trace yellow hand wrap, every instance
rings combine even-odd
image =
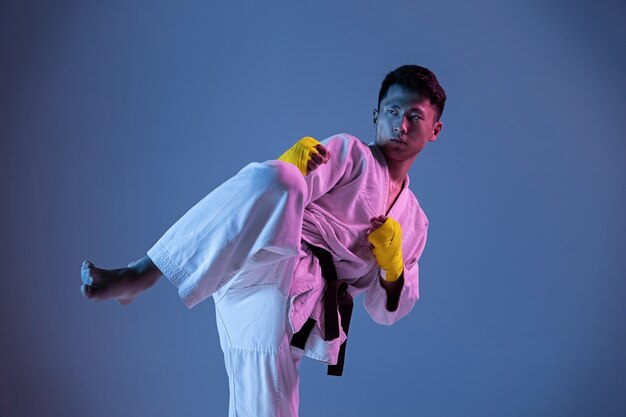
[[[279,160],[291,163],[299,169],[303,176],[306,176],[307,172],[307,164],[310,159],[310,155],[314,153],[319,153],[315,147],[317,145],[321,143],[312,137],[304,137],[295,144],[278,158]]]
[[[368,237],[369,242],[375,247],[372,250],[378,264],[386,273],[386,281],[396,281],[401,275],[404,269],[402,254],[402,233],[401,228],[398,222],[392,218],[388,217],[386,221],[378,228],[370,233]]]

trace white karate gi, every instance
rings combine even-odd
[[[217,322],[230,385],[230,416],[298,416],[298,364],[303,355],[331,364],[336,363],[340,344],[347,338],[342,330],[339,339],[326,342],[323,338],[322,298],[325,285],[318,262],[302,241],[321,247],[332,253],[338,276],[349,284],[348,292],[354,297],[365,290],[364,305],[375,322],[390,325],[409,313],[418,298],[418,260],[424,248],[428,221],[415,196],[409,189],[407,176],[400,194],[389,212],[385,213],[389,183],[387,165],[380,149],[371,142],[368,146],[349,134],[340,134],[321,141],[331,153],[330,161],[304,177],[294,165],[280,161],[252,163],[209,194],[174,224],[148,252],[148,256],[175,286],[189,309],[212,294],[215,302]],[[391,313],[386,307],[386,293],[379,281],[382,273],[371,252],[367,236],[371,218],[385,214],[399,221],[403,231],[404,284],[397,309]],[[310,316],[317,320],[303,351],[289,345],[290,338]]]

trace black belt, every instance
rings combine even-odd
[[[353,301],[352,297],[347,290],[348,284],[338,279],[335,267],[330,253],[324,249],[308,244],[314,256],[318,259],[326,285],[324,297],[324,315],[325,320],[324,339],[327,341],[334,340],[340,336],[339,325],[339,320],[337,316],[338,310],[341,318],[341,327],[347,337],[353,306]],[[294,334],[291,341],[291,345],[303,349],[311,331],[316,322],[313,318],[309,318],[300,330]],[[337,364],[328,366],[327,375],[341,376],[343,372],[344,359],[347,340],[341,343]]]

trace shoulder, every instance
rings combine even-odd
[[[337,145],[340,144],[343,146],[353,148],[367,149],[368,148],[367,144],[362,141],[355,136],[348,133],[340,133],[331,136],[320,141],[324,145],[332,143]]]
[[[372,153],[367,144],[362,141],[355,136],[347,133],[339,133],[319,141],[332,153],[341,160],[345,162],[349,159],[354,160],[363,160],[363,162],[372,158]]]

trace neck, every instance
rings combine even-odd
[[[400,185],[404,180],[406,176],[413,161],[396,161],[386,158],[390,181],[396,184]]]

